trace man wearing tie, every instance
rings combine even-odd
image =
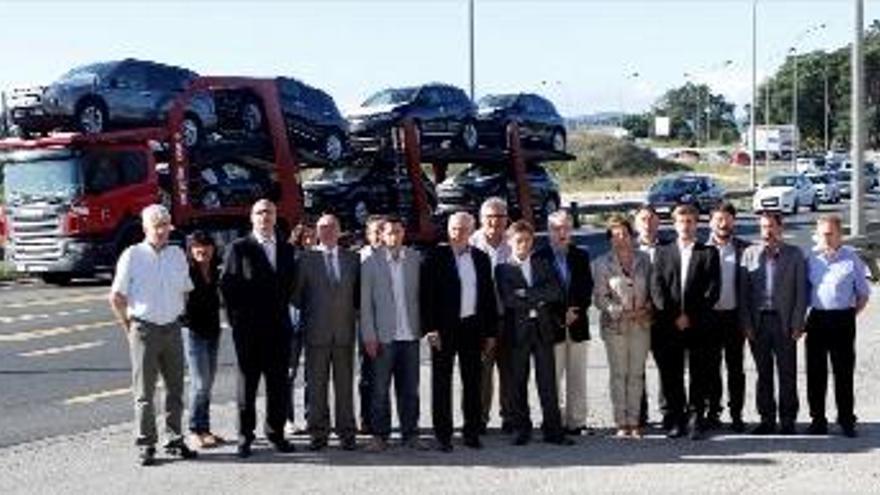
[[[356,449],[353,387],[355,332],[355,324],[359,299],[360,265],[358,255],[337,246],[340,233],[338,219],[332,214],[323,214],[316,223],[319,244],[315,250],[304,253],[299,259],[294,295],[294,300],[302,312],[306,351],[306,374],[308,378],[308,429],[311,437],[310,450],[321,450],[327,446],[330,427],[328,399],[328,388],[332,369],[335,407],[335,431],[344,450]]]
[[[511,385],[514,427],[516,434],[513,444],[519,446],[529,444],[532,433],[532,423],[530,419],[528,399],[528,386],[530,371],[530,360],[534,358],[536,379],[543,417],[542,428],[545,442],[571,446],[574,442],[566,437],[562,427],[559,407],[554,354],[554,344],[559,326],[558,315],[555,307],[563,301],[563,293],[553,269],[546,259],[532,255],[534,230],[528,222],[521,220],[512,224],[508,229],[508,240],[512,249],[512,255],[508,262],[496,267],[496,282],[499,294],[504,305],[504,343],[509,346],[510,363],[513,380]]]
[[[260,378],[265,379],[266,399],[266,414],[265,431],[267,439],[281,452],[290,452],[295,449],[284,437],[284,427],[287,414],[288,398],[287,377],[292,329],[288,311],[294,279],[294,248],[285,242],[278,242],[275,235],[276,207],[270,200],[256,201],[251,210],[252,233],[231,243],[227,249],[220,286],[226,305],[238,362],[237,392],[238,412],[238,455],[243,458],[250,457],[256,421],[256,397]]]
[[[806,273],[804,256],[799,248],[783,242],[781,214],[765,211],[760,218],[761,243],[746,248],[742,256],[740,271],[740,302],[739,306],[741,325],[750,341],[757,372],[756,400],[761,422],[753,431],[754,435],[773,434],[776,429],[777,402],[774,397],[774,360],[779,382],[779,414],[782,434],[793,434],[798,411],[796,349],[796,343],[803,333],[807,300]]]
[[[474,229],[474,218],[466,212],[457,212],[450,216],[447,226],[449,244],[438,246],[426,257],[421,277],[421,301],[423,326],[432,349],[432,410],[434,430],[441,452],[451,452],[453,428],[452,411],[452,376],[456,354],[459,360],[463,396],[462,405],[464,420],[463,434],[465,446],[476,449],[483,448],[479,438],[481,422],[481,359],[484,353],[492,352],[497,334],[497,307],[489,257],[481,251],[469,246],[468,241]]]
[[[562,413],[562,424],[568,434],[579,435],[586,430],[587,412],[587,359],[590,334],[587,313],[592,297],[593,283],[589,253],[573,244],[571,238],[573,228],[571,216],[563,209],[550,214],[548,220],[550,244],[536,252],[536,257],[542,258],[550,266],[556,269],[552,272],[562,290],[562,300],[556,305],[558,326],[555,332],[555,348],[556,378]]]
[[[711,311],[719,296],[720,284],[719,252],[713,247],[705,245],[696,239],[698,212],[693,206],[680,205],[673,212],[677,241],[657,248],[655,256],[651,288],[652,300],[657,310],[658,340],[654,348],[661,358],[658,362],[672,427],[668,432],[670,439],[684,436],[690,430],[691,439],[702,439],[705,426],[704,416],[707,400],[707,365],[709,354],[709,331]],[[689,367],[689,392],[685,394],[684,379],[685,353]]]

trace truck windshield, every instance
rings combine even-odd
[[[4,174],[4,187],[7,203],[11,205],[37,201],[58,202],[66,200],[79,193],[82,187],[80,157],[69,152],[26,151],[0,155],[0,162],[3,166]]]

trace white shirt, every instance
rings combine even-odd
[[[453,251],[461,286],[460,318],[464,318],[472,316],[476,314],[477,295],[477,278],[472,256],[469,249],[464,249],[461,254],[457,254]]]
[[[498,264],[506,263],[512,257],[512,251],[507,241],[507,235],[503,236],[501,241],[496,248],[489,243],[483,228],[473,233],[469,240],[470,245],[479,249],[488,255],[490,258],[493,276],[495,268]]]
[[[360,259],[362,263],[374,253],[377,251],[372,245],[368,244],[362,247],[358,252]]]
[[[678,240],[678,246],[680,254],[681,265],[680,270],[681,300],[684,305],[685,291],[690,262],[695,242],[691,241],[690,243],[686,244]]]
[[[520,268],[522,272],[528,286],[531,287],[533,283],[532,279],[531,258],[529,255],[525,260],[521,260],[514,256],[510,257],[510,263]]]
[[[277,254],[276,242],[274,236],[270,237],[264,237],[255,231],[252,233],[259,244],[260,244],[269,262],[273,269],[277,268]]]
[[[719,298],[713,309],[725,311],[736,309],[737,305],[735,281],[737,268],[736,261],[736,251],[732,239],[723,245],[713,243],[718,251],[719,255],[721,271],[721,288]]]
[[[776,257],[771,256],[769,252],[765,252],[765,280],[764,293],[765,299],[763,303],[763,309],[773,309],[773,301],[774,281],[776,266]]]
[[[189,268],[183,250],[176,246],[167,245],[158,251],[145,241],[126,249],[119,258],[110,292],[121,294],[127,298],[127,314],[129,318],[135,318],[159,325],[169,324],[177,320],[184,313],[186,293],[194,289],[189,274]]]
[[[396,322],[395,341],[410,341],[414,340],[412,329],[410,325],[407,309],[406,298],[406,289],[404,271],[405,250],[401,248],[398,255],[398,259],[394,261],[391,250],[387,250],[387,262],[390,268],[392,292],[395,305]]]
[[[332,266],[332,269],[335,277],[335,281],[340,281],[340,272],[338,254],[338,246],[335,246],[329,249],[327,246],[318,244],[315,249],[323,253],[325,264],[328,263],[328,259],[329,257],[329,262]],[[329,269],[328,274],[329,276]]]
[[[652,264],[654,263],[656,248],[658,244],[656,240],[652,243],[648,244],[643,242],[639,239],[638,245],[638,249],[643,252],[647,253]]]

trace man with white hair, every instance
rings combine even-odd
[[[146,467],[155,463],[157,435],[153,400],[158,376],[161,375],[166,388],[164,419],[168,440],[164,447],[167,454],[189,460],[197,456],[184,442],[181,426],[183,408],[184,362],[180,318],[184,312],[187,293],[193,289],[185,254],[181,248],[167,244],[172,228],[170,214],[163,205],[154,204],[144,208],[141,214],[145,240],[127,248],[119,258],[109,297],[111,307],[128,339],[132,369],[132,388],[135,401],[136,444],[140,449],[139,462]]]
[[[453,417],[452,410],[452,377],[456,355],[461,371],[464,445],[476,449],[483,447],[480,438],[481,410],[480,391],[481,353],[492,352],[498,327],[498,312],[489,256],[467,244],[475,224],[473,217],[466,212],[458,212],[450,216],[447,227],[449,244],[438,246],[427,257],[423,265],[420,289],[423,327],[432,349],[432,409],[434,430],[441,452],[452,452]]]
[[[493,278],[497,265],[507,262],[512,254],[507,240],[506,231],[509,219],[506,201],[498,197],[490,197],[482,203],[480,210],[480,227],[470,238],[469,243],[490,257]],[[482,361],[481,390],[482,422],[481,429],[484,433],[490,417],[494,388],[494,370],[498,368],[499,396],[499,410],[502,421],[502,431],[512,432],[512,423],[510,419],[511,404],[509,388],[510,376],[509,357],[505,351],[506,347],[499,342],[494,353],[487,354]],[[503,304],[496,296],[499,315],[503,313]],[[498,323],[500,336],[501,319]]]

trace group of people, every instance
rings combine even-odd
[[[527,445],[534,436],[528,397],[532,364],[542,414],[541,433],[545,442],[566,446],[587,429],[587,361],[590,332],[587,309],[595,303],[609,368],[609,390],[617,437],[641,438],[647,423],[646,360],[651,352],[659,372],[658,403],[668,437],[702,438],[709,430],[721,427],[722,369],[727,368],[728,410],[733,431],[744,432],[744,342],[749,341],[758,373],[756,396],[760,420],[754,434],[793,433],[798,409],[795,343],[806,333],[808,398],[812,420],[808,433],[827,434],[825,407],[829,356],[834,372],[838,422],[846,436],[856,436],[853,394],[856,314],[864,308],[869,296],[865,267],[851,247],[843,246],[840,217],[823,215],[816,223],[816,247],[808,257],[782,239],[782,217],[770,212],[760,215],[761,240],[753,245],[734,236],[736,210],[722,202],[710,214],[711,233],[707,244],[697,240],[698,211],[681,205],[672,212],[676,240],[661,242],[657,214],[647,205],[636,212],[634,225],[624,214],[610,215],[605,231],[612,249],[596,260],[572,242],[573,220],[563,209],[548,215],[548,244],[536,249],[534,228],[526,221],[509,222],[506,202],[493,197],[480,206],[479,223],[465,211],[448,217],[448,243],[423,251],[404,245],[405,229],[400,217],[371,217],[366,225],[367,244],[357,253],[339,246],[340,226],[336,216],[324,213],[313,226],[297,225],[286,240],[277,237],[275,204],[259,199],[251,208],[252,233],[230,243],[221,259],[211,235],[197,230],[188,237],[186,252],[169,243],[170,215],[162,205],[150,205],[141,212],[145,239],[122,252],[110,292],[110,303],[129,340],[140,464],[155,463],[157,436],[153,402],[158,375],[165,384],[166,453],[183,458],[196,457],[182,433],[184,360],[190,372],[190,442],[207,449],[225,441],[211,430],[209,409],[219,350],[221,301],[225,307],[237,359],[237,456],[250,457],[255,438],[257,389],[262,379],[266,394],[265,437],[278,452],[293,452],[285,427],[294,424],[294,384],[303,365],[305,414],[310,450],[326,449],[332,428],[342,449],[355,450],[358,431],[371,436],[365,450],[378,453],[388,448],[391,435],[391,388],[393,384],[402,445],[419,451],[430,447],[420,436],[420,342],[425,338],[431,353],[431,416],[438,450],[453,451],[453,374],[457,357],[460,376],[463,445],[481,449],[497,389],[502,431],[511,435],[513,445]],[[355,371],[359,370],[360,418],[355,415]],[[779,377],[778,408],[774,390],[774,371]],[[333,415],[329,406],[332,381]]]

